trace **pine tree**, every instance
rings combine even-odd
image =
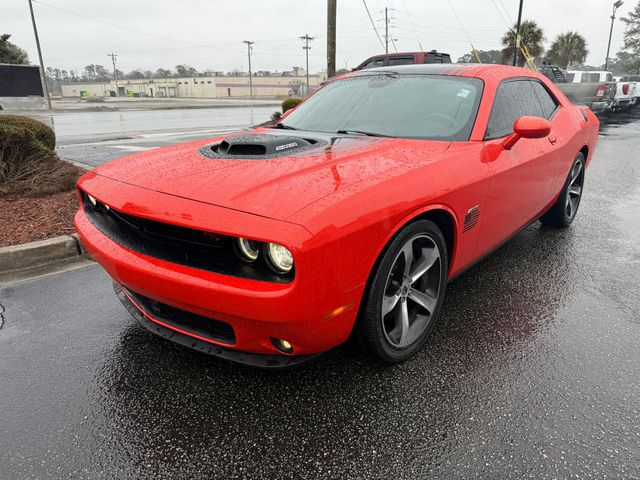
[[[624,35],[624,50],[632,55],[634,64],[629,66],[640,73],[640,2],[638,2],[634,9],[630,11],[627,17],[623,17],[622,20],[625,23],[626,27]]]

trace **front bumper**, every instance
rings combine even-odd
[[[233,360],[227,351],[244,352],[244,358],[250,354],[280,356],[285,363],[295,356],[307,357],[326,351],[346,340],[351,332],[364,286],[343,290],[335,280],[336,273],[327,262],[322,248],[314,237],[300,226],[243,213],[139,188],[89,174],[78,183],[81,188],[113,208],[134,215],[144,213],[155,220],[176,223],[181,220],[184,226],[216,229],[221,234],[255,237],[256,232],[267,232],[274,237],[263,240],[289,239],[296,263],[296,275],[293,281],[285,284],[239,278],[172,263],[129,250],[110,239],[95,227],[82,208],[76,214],[74,224],[84,248],[110,275],[115,282],[141,295],[184,311],[228,323],[233,327],[235,342],[230,344],[210,339],[204,341],[188,334],[184,335],[196,345],[202,343],[215,348],[208,353],[225,352],[222,356]],[[287,340],[293,347],[293,356],[282,353],[272,343],[271,338]],[[171,340],[181,343],[181,335],[172,335]],[[151,211],[148,205],[157,205],[160,209]],[[136,204],[136,199],[144,200],[142,205]],[[215,221],[215,226],[206,224]],[[338,310],[339,314],[329,315]]]
[[[150,332],[161,337],[191,349],[226,360],[254,367],[272,369],[292,367],[308,361],[322,354],[304,355],[258,354],[225,348],[193,337],[169,328],[146,313],[118,284],[114,282],[114,289],[119,299],[130,314],[135,319]]]
[[[632,99],[630,98],[626,98],[624,99],[614,99],[612,106],[614,108],[623,108],[628,106],[632,103]]]

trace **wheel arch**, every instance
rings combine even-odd
[[[579,153],[582,153],[586,163],[588,159],[589,149],[588,145],[584,145],[579,151]]]
[[[458,222],[454,211],[446,205],[438,204],[423,207],[423,208],[413,212],[402,219],[388,234],[376,249],[374,262],[371,264],[359,307],[354,329],[360,319],[371,284],[374,272],[392,241],[405,227],[416,221],[424,219],[433,221],[441,230],[445,238],[445,244],[447,249],[448,267],[449,273],[451,270],[451,266],[455,257],[457,244]]]
[[[456,253],[458,226],[459,224],[454,211],[448,206],[441,204],[436,204],[424,207],[408,215],[395,225],[377,248],[375,254],[375,261],[371,266],[370,273],[375,269],[390,243],[400,231],[413,222],[424,219],[433,221],[439,227],[443,234],[447,250],[448,267],[450,272]]]

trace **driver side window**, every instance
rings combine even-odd
[[[485,136],[485,139],[492,139],[504,137],[512,133],[515,120],[521,116],[531,116],[546,117],[543,113],[538,99],[529,80],[509,80],[500,84],[497,90],[487,128]]]

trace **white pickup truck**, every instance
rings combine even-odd
[[[585,105],[595,112],[602,112],[610,110],[615,92],[615,85],[610,72],[589,72],[573,71],[567,72],[554,65],[545,64],[539,68],[539,72],[546,76],[558,86],[572,103],[579,105]]]
[[[582,83],[605,82],[616,81],[615,94],[610,106],[611,110],[618,111],[632,107],[635,103],[635,82],[619,82],[620,77],[613,77],[612,73],[607,71],[567,71],[567,80],[572,83]]]
[[[624,76],[613,77],[617,84],[617,88],[615,99],[619,97],[622,100],[630,99],[625,107],[632,108],[636,106],[640,103],[640,75],[622,75]]]

